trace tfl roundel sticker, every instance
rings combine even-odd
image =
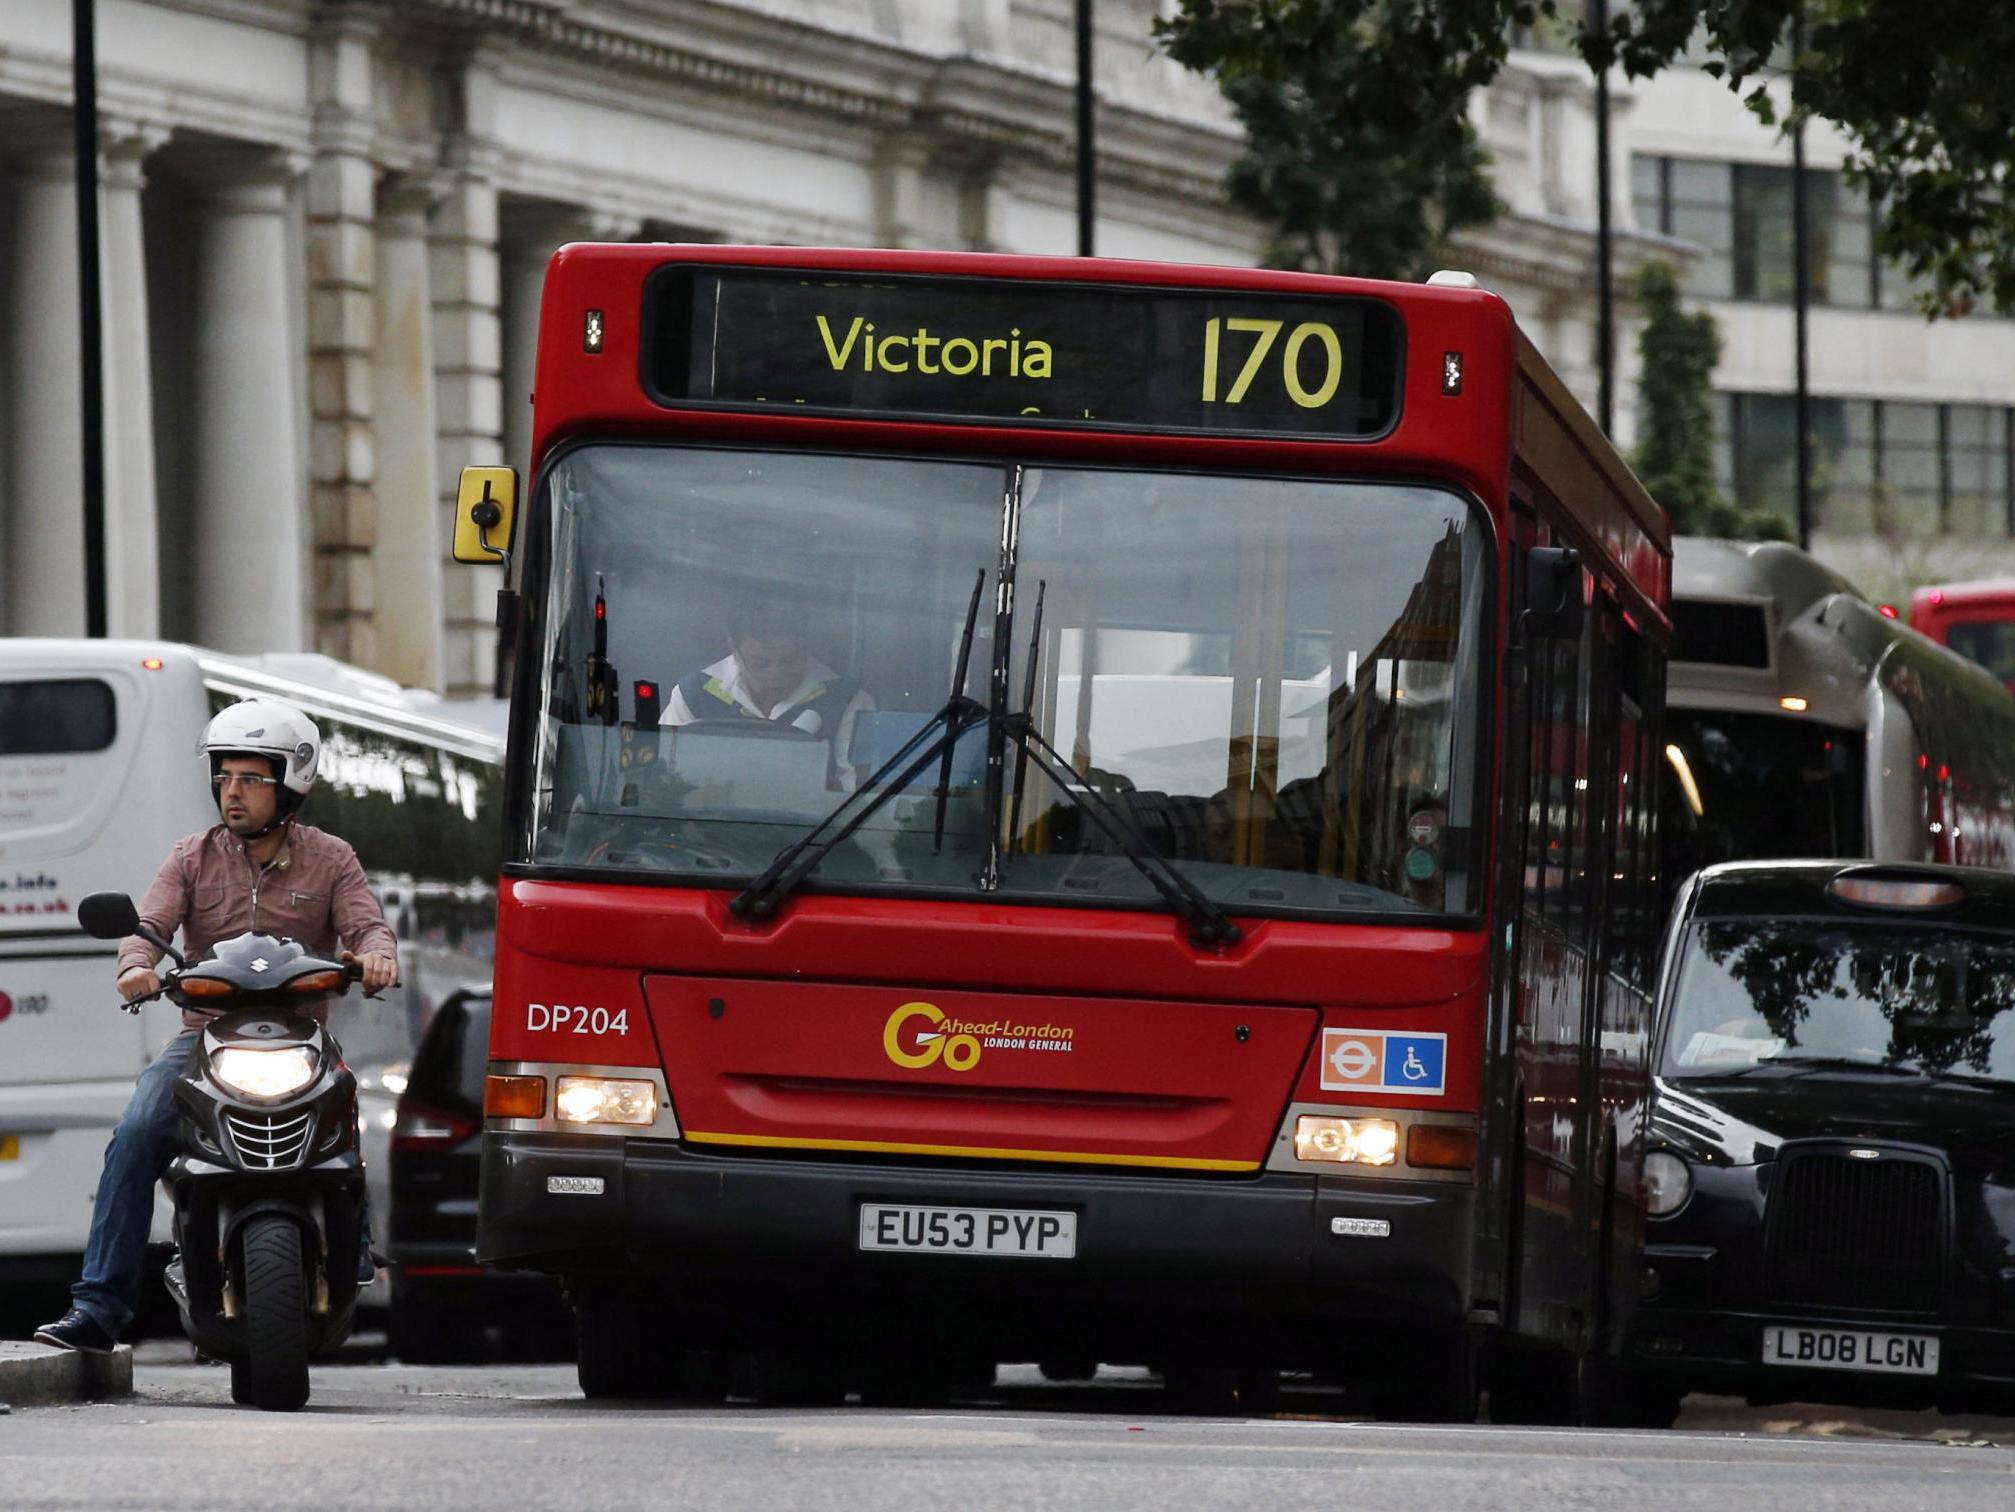
[[[1445,1091],[1446,1034],[1347,1028],[1323,1030],[1320,1086],[1326,1090],[1438,1096]]]

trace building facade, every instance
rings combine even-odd
[[[1075,250],[1073,0],[98,0],[101,220],[111,629],[238,650],[315,649],[451,695],[486,692],[494,670],[493,570],[447,560],[452,489],[463,464],[528,460],[533,335],[545,261],[577,238],[868,244],[1065,254]],[[2003,321],[1924,322],[1867,248],[1867,224],[1833,176],[1828,182],[1811,355],[1823,486],[1818,548],[1875,592],[2015,562],[2007,489],[2015,346]],[[82,634],[83,541],[69,6],[60,0],[0,3],[0,634]],[[1685,69],[1614,93],[1611,195],[1619,292],[1650,259],[1674,261],[1723,328],[1721,448],[1729,485],[1748,499],[1783,507],[1792,365],[1784,219],[1787,149],[1714,80]],[[1450,255],[1501,294],[1590,408],[1596,402],[1594,92],[1585,67],[1556,50],[1524,47],[1474,107],[1509,213]],[[1247,265],[1263,256],[1266,230],[1227,205],[1222,187],[1239,135],[1214,87],[1156,54],[1147,37],[1159,0],[1097,0],[1098,252],[1114,256]],[[1616,435],[1631,442],[1635,326],[1625,297],[1617,336]],[[1837,167],[1841,146],[1814,132],[1811,163]]]

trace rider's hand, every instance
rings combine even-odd
[[[144,997],[161,990],[161,983],[157,974],[150,967],[136,966],[128,969],[119,976],[116,984],[119,991],[128,1002]]]
[[[367,992],[374,992],[393,985],[397,980],[397,964],[395,959],[388,955],[373,953],[361,957],[346,951],[343,956],[344,962],[354,962],[361,966],[363,984]]]

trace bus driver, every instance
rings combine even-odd
[[[314,783],[320,752],[320,732],[304,714],[277,699],[245,699],[212,718],[198,749],[207,757],[221,823],[176,844],[137,908],[140,919],[165,939],[180,930],[192,959],[222,940],[252,929],[295,939],[314,954],[327,956],[342,942],[344,960],[358,962],[367,992],[392,986],[398,977],[397,946],[351,845],[329,833],[296,823],[296,813]],[[182,1030],[143,1073],[107,1148],[80,1280],[72,1287],[73,1305],[61,1320],[36,1330],[35,1340],[68,1349],[110,1352],[138,1305],[156,1184],[173,1156],[180,1130],[173,1088],[193,1051],[207,1014],[185,1008]],[[136,936],[121,943],[117,988],[130,1003],[159,990],[159,950]],[[373,1278],[367,1212],[359,1281]]]
[[[659,723],[673,727],[720,719],[759,719],[783,724],[810,736],[828,741],[837,786],[851,791],[855,780],[849,756],[856,717],[876,707],[870,694],[808,652],[805,614],[799,607],[739,595],[728,619],[728,656],[683,678],[668,699]]]

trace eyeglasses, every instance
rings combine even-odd
[[[235,784],[253,788],[279,786],[280,779],[266,775],[238,773],[219,773],[211,779],[213,788],[220,790]]]

